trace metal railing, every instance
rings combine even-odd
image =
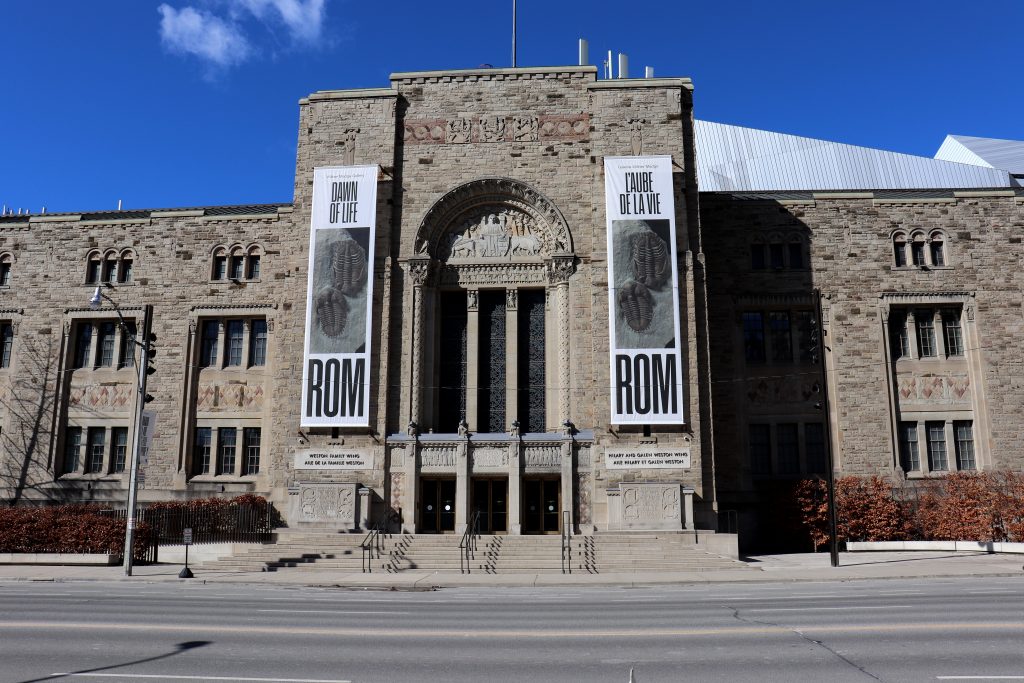
[[[381,558],[383,548],[383,543],[382,536],[389,535],[390,510],[379,517],[377,521],[370,529],[361,543],[362,555],[362,571],[365,573],[372,573],[373,560]]]
[[[561,563],[562,573],[572,573],[571,544],[571,539],[570,528],[571,524],[569,511],[563,511],[563,516],[561,528]]]
[[[475,511],[471,515],[465,531],[459,544],[460,552],[460,572],[467,574],[471,573],[471,564],[474,559],[479,535],[480,519],[480,511]]]

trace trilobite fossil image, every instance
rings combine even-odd
[[[647,330],[654,318],[654,302],[649,290],[644,284],[632,281],[627,281],[618,292],[618,306],[620,314],[631,329],[640,332]]]
[[[353,294],[359,291],[365,284],[367,261],[365,252],[359,244],[351,240],[336,241],[331,247],[330,256],[331,282],[334,289],[343,294]]]
[[[648,231],[634,235],[631,242],[632,252],[632,262],[635,280],[641,284],[654,289],[660,289],[669,279],[671,275],[671,262],[668,248],[664,240],[654,232]]]
[[[318,325],[327,337],[336,338],[341,336],[344,331],[347,320],[349,306],[344,295],[335,289],[325,289],[318,294],[315,301],[315,309]]]

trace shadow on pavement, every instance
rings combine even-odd
[[[203,647],[212,644],[212,641],[185,641],[176,645],[173,651],[152,657],[108,666],[49,675],[44,677],[21,681],[18,683],[38,683],[42,681],[47,681],[59,679],[75,674],[87,674],[119,668],[127,666],[156,661],[177,655],[192,649]]]

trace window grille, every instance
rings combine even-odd
[[[211,470],[212,432],[211,428],[205,427],[200,427],[196,429],[195,444],[193,454],[193,472],[198,475],[209,474]]]
[[[242,359],[244,336],[244,324],[242,320],[238,319],[232,319],[227,322],[227,343],[228,349],[227,366],[240,366],[242,363]]]
[[[481,333],[479,371],[480,382],[479,419],[479,430],[491,432],[504,432],[506,428],[506,295],[505,290],[484,290],[479,293],[480,307],[479,319]]]
[[[266,320],[260,319],[253,319],[250,324],[251,333],[250,342],[250,353],[249,366],[264,366],[266,363],[267,339],[267,324]]]
[[[103,322],[99,324],[98,339],[99,352],[97,362],[97,367],[112,367],[114,362],[115,338],[115,326],[113,322]]]
[[[976,464],[973,440],[973,426],[971,421],[954,421],[953,425],[955,437],[955,441],[957,464],[958,470],[976,470]]]
[[[918,351],[919,358],[935,357],[937,355],[934,325],[934,315],[932,309],[922,309],[915,312],[915,320],[917,333]]]
[[[436,427],[440,432],[457,433],[459,423],[464,418],[466,408],[467,358],[467,296],[465,290],[456,292],[442,292],[441,297],[440,347],[442,351],[439,364],[438,418]]]
[[[944,309],[941,314],[943,326],[944,342],[947,356],[962,356],[964,352],[960,316],[959,310],[953,309]]]
[[[545,318],[545,292],[541,290],[524,290],[518,290],[518,408],[516,417],[519,421],[521,432],[543,432],[546,428],[546,388],[545,361],[546,341]]]
[[[245,459],[243,465],[243,475],[254,475],[259,473],[261,438],[261,428],[245,428],[243,433],[245,452]]]
[[[112,429],[113,458],[112,459],[112,472],[119,473],[124,472],[127,459],[128,445],[128,429],[123,427],[116,427]]]
[[[929,469],[932,471],[946,471],[948,467],[945,431],[945,423],[941,422],[926,422],[926,429],[928,440],[928,447]]]
[[[918,443],[917,422],[901,422],[898,427],[899,449],[902,469],[908,472],[915,471],[919,471],[921,467]]]
[[[217,354],[218,356],[218,339],[220,331],[220,320],[205,320],[202,325],[201,367],[214,367],[218,365]]]
[[[218,461],[217,474],[234,474],[236,461],[236,428],[220,428],[218,431]]]
[[[88,430],[88,455],[86,465],[86,473],[98,473],[102,472],[105,452],[105,428],[99,427],[98,428],[90,427]]]

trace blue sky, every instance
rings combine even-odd
[[[32,2],[8,0],[0,5],[0,93],[0,203],[33,210],[73,211],[134,208],[291,201],[299,98],[316,90],[387,86],[392,71],[505,66],[510,64],[511,2],[356,2],[352,0],[39,0]],[[1024,9],[1011,2],[821,2],[571,2],[519,0],[519,66],[575,63],[577,38],[589,39],[593,64],[609,49],[628,53],[634,77],[650,64],[658,76],[690,76],[695,82],[696,115],[700,118],[931,156],[948,133],[1024,140],[1018,42],[1024,26]]]

